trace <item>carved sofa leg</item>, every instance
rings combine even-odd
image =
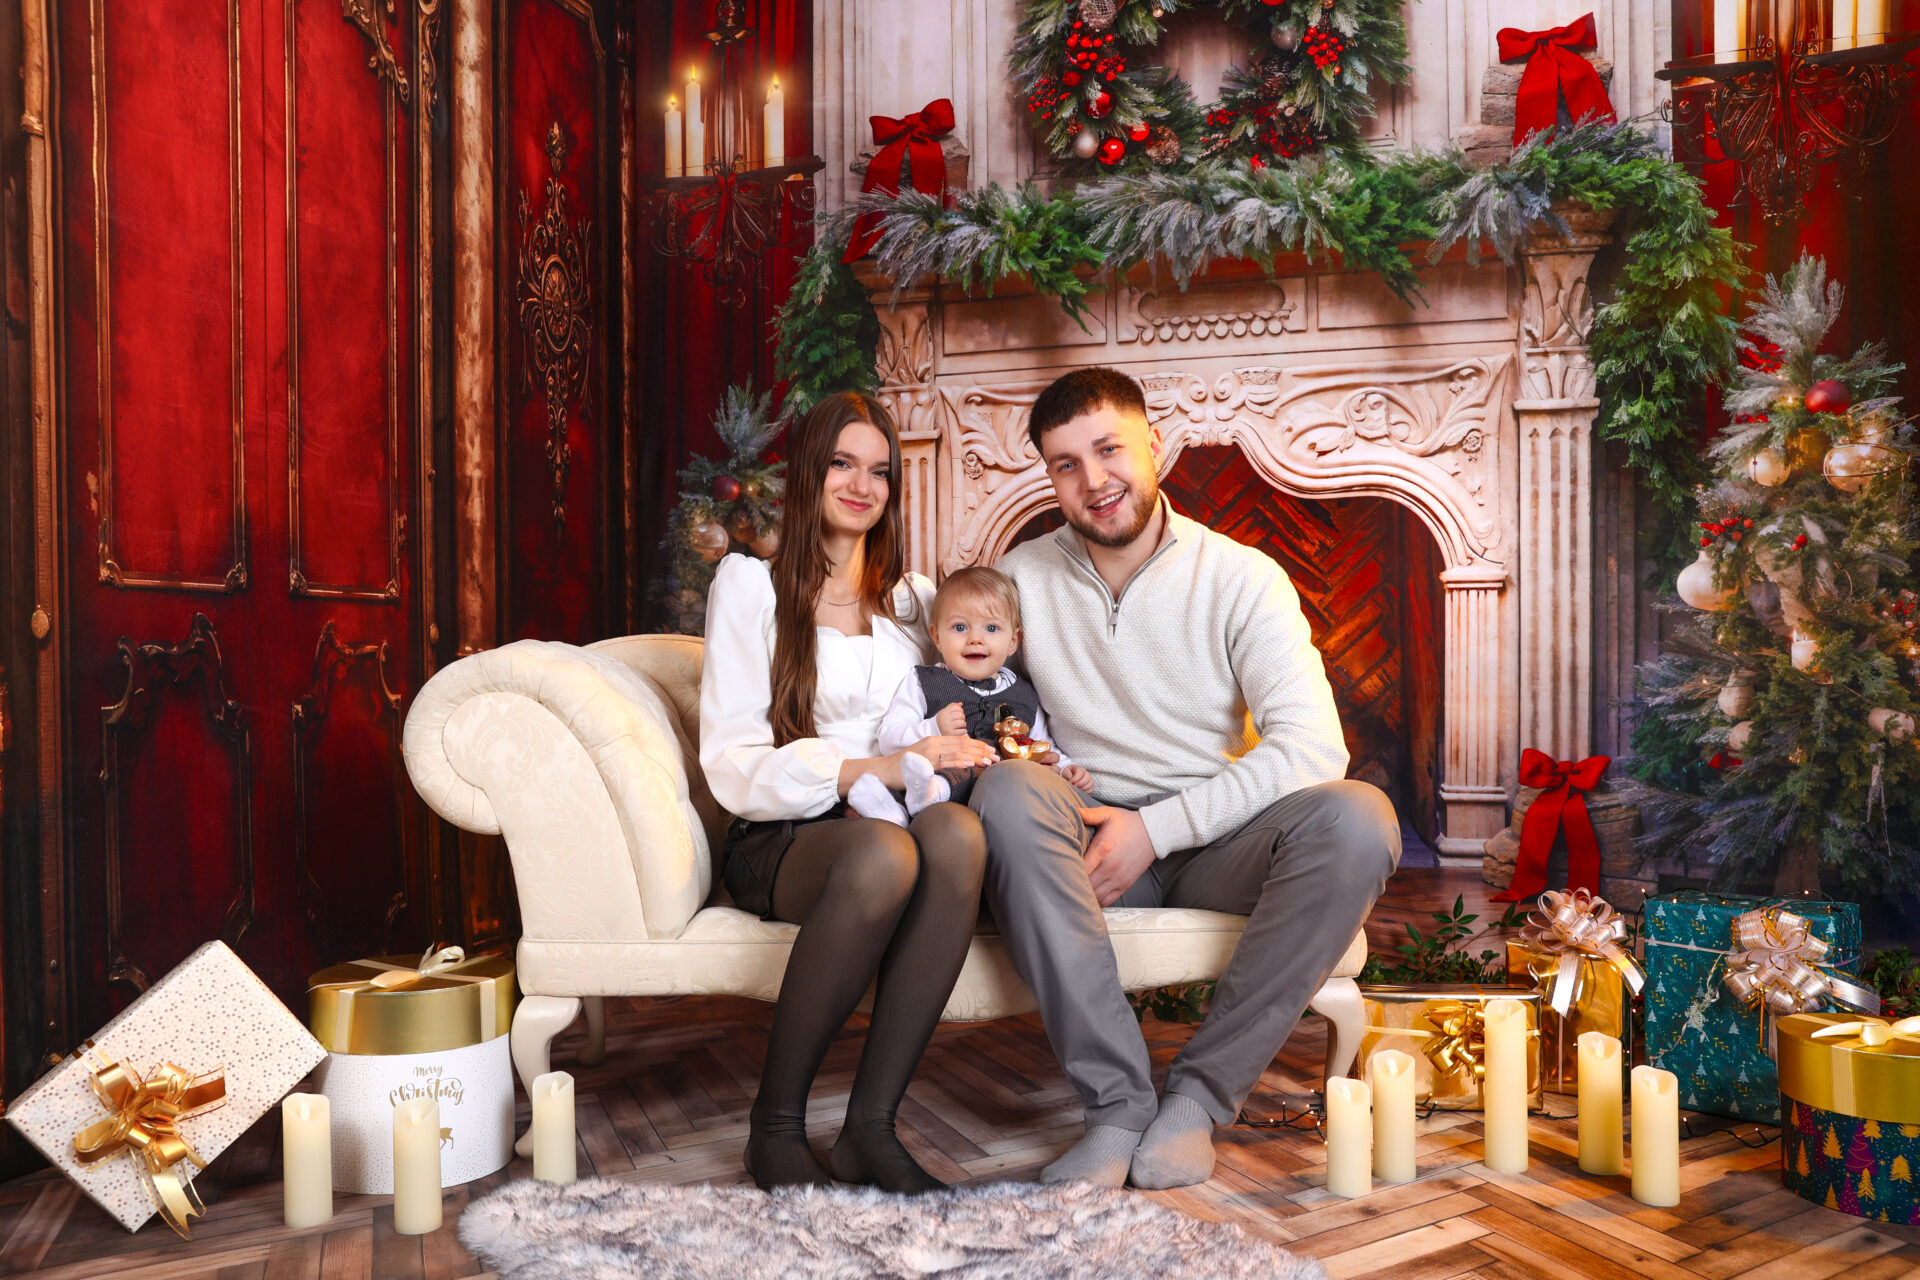
[[[513,1062],[523,1088],[530,1094],[533,1081],[550,1070],[550,1041],[579,1015],[582,1001],[577,997],[559,997],[532,995],[523,998],[516,1009],[511,1030],[510,1046]],[[530,1129],[516,1141],[515,1150],[522,1157],[531,1157],[533,1137]]]
[[[582,997],[587,1027],[586,1039],[576,1058],[579,1065],[591,1067],[603,1064],[606,1060],[605,1041],[606,1024],[605,1019],[605,996]]]
[[[1309,1008],[1328,1020],[1328,1036],[1324,1065],[1323,1090],[1326,1079],[1345,1077],[1351,1071],[1359,1049],[1365,1026],[1364,1004],[1356,981],[1350,977],[1334,977],[1327,980],[1309,1002]]]

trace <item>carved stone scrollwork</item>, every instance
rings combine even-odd
[[[394,0],[384,0],[385,18],[378,12],[372,0],[341,0],[342,17],[361,31],[371,46],[367,65],[376,77],[391,82],[398,98],[403,102],[411,100],[412,86],[388,38],[386,20],[394,16],[395,8]]]
[[[1566,227],[1565,233],[1538,226],[1530,236],[1524,256],[1526,268],[1521,317],[1522,375],[1521,399],[1528,401],[1593,401],[1596,382],[1588,351],[1594,306],[1587,278],[1594,253],[1606,243],[1614,212],[1560,206],[1556,210]]]
[[[581,414],[591,413],[589,380],[593,320],[589,264],[591,221],[569,221],[567,190],[559,179],[570,144],[558,121],[550,125],[547,152],[553,171],[546,184],[546,207],[538,221],[533,221],[527,191],[519,192],[518,215],[522,236],[518,260],[519,319],[526,350],[524,378],[526,390],[544,394],[548,431],[545,449],[553,487],[553,512],[556,529],[564,528],[566,487],[571,451],[568,435],[569,412],[577,400]]]
[[[1281,284],[1261,282],[1256,285],[1217,287],[1199,295],[1180,294],[1165,299],[1155,291],[1126,288],[1120,292],[1119,341],[1144,343],[1196,342],[1253,336],[1274,336],[1304,328],[1296,303]]]

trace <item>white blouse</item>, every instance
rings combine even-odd
[[[734,553],[722,559],[709,592],[700,704],[700,761],[717,802],[733,815],[757,821],[812,817],[827,811],[839,800],[838,779],[843,761],[884,755],[878,744],[880,721],[900,685],[917,665],[930,663],[935,655],[926,629],[934,588],[926,577],[911,573],[896,587],[893,603],[901,625],[874,616],[871,636],[850,637],[832,628],[817,627],[815,716],[817,736],[775,748],[770,720],[770,669],[775,637],[775,591],[767,562]]]

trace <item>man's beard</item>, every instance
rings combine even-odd
[[[1144,489],[1129,489],[1129,498],[1135,503],[1132,517],[1120,531],[1110,532],[1090,524],[1083,524],[1071,515],[1066,516],[1067,522],[1087,541],[1104,547],[1116,549],[1128,546],[1140,536],[1152,519],[1158,500],[1157,476],[1148,480]]]

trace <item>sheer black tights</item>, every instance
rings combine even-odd
[[[747,1167],[762,1188],[827,1181],[806,1140],[806,1096],[828,1047],[877,975],[876,999],[841,1133],[829,1159],[834,1176],[904,1194],[935,1190],[944,1185],[919,1167],[895,1136],[894,1116],[960,972],[974,928],[985,861],[985,838],[977,817],[963,806],[945,802],[922,811],[908,829],[860,817],[801,826],[777,873],[771,897],[776,918],[803,925],[790,956],[774,1018],[759,1094],[752,1107]]]

